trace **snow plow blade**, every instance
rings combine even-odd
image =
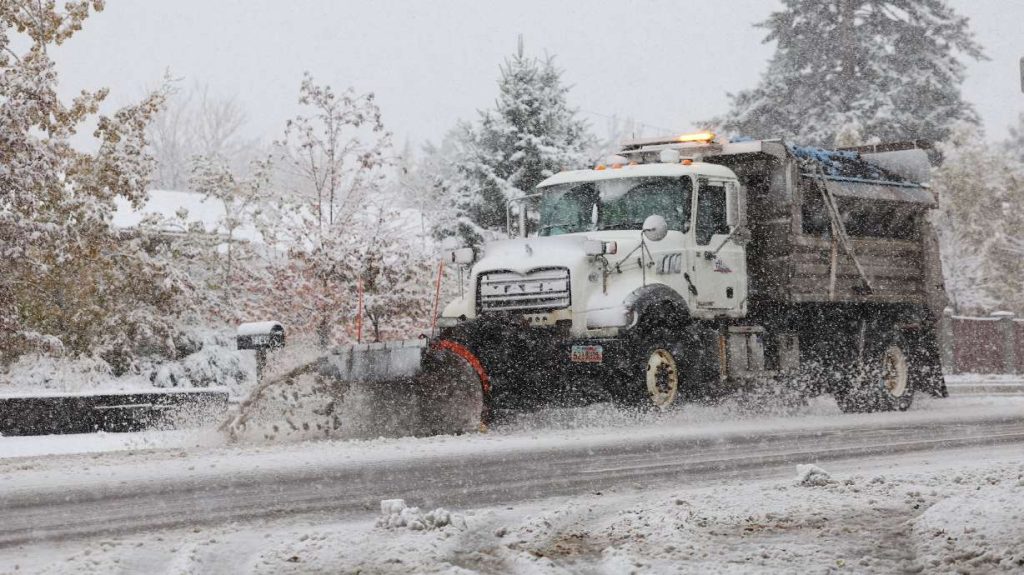
[[[320,374],[332,378],[343,385],[360,389],[372,396],[374,415],[396,417],[408,424],[413,421],[421,434],[441,434],[460,433],[480,430],[488,423],[489,381],[481,363],[469,349],[455,341],[439,339],[420,339],[394,342],[366,344],[337,348],[326,358]]]

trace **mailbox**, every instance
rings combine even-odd
[[[283,325],[278,321],[247,322],[240,324],[237,329],[237,350],[264,350],[283,347],[285,343],[285,333]]]

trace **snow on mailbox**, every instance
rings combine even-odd
[[[278,321],[244,322],[237,327],[237,350],[262,350],[283,347],[285,343],[285,334],[283,325]]]

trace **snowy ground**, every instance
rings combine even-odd
[[[659,417],[629,415],[604,406],[536,413],[482,435],[230,445],[220,435],[206,431],[0,439],[0,573],[92,573],[521,572],[525,573],[716,572],[1021,572],[1024,536],[1020,502],[1024,496],[1024,398],[975,396],[936,400],[922,398],[908,414],[842,415],[827,398],[785,415],[765,416],[731,406],[692,407]],[[381,517],[380,500],[400,497],[425,508]],[[817,464],[831,474],[798,485],[796,465]],[[961,439],[977,443],[968,449],[956,443]]]
[[[128,536],[22,546],[0,552],[0,572],[9,573],[420,573],[514,573],[814,573],[1021,572],[1024,568],[1024,459],[1019,445],[976,452],[958,451],[840,463],[825,468],[831,474],[800,482],[795,469],[742,482],[720,481],[697,487],[667,485],[654,490],[627,485],[597,492],[490,507],[455,509],[433,515],[442,525],[424,523],[402,526],[387,514],[349,520],[288,521],[168,530]]]

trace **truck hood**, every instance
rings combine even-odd
[[[552,267],[574,267],[586,259],[584,244],[586,237],[581,235],[567,235],[565,236],[522,238],[491,242],[486,245],[482,257],[473,268],[475,273],[497,270],[507,270],[523,273],[539,268]]]
[[[572,273],[590,257],[586,255],[584,244],[588,239],[613,240],[618,243],[618,255],[609,255],[608,260],[613,263],[640,244],[636,232],[629,233],[611,234],[606,232],[590,236],[583,234],[575,234],[547,237],[521,238],[491,242],[486,245],[482,256],[473,269],[474,275],[483,272],[498,270],[506,270],[525,273],[538,268],[555,267],[568,267]]]
[[[600,279],[594,273],[599,269],[594,257],[586,255],[585,243],[589,240],[616,241],[618,245],[618,254],[606,256],[613,266],[640,244],[639,233],[635,232],[602,232],[543,237],[520,238],[490,242],[485,247],[479,259],[473,267],[469,279],[470,293],[445,307],[444,317],[476,317],[478,279],[481,275],[496,272],[510,272],[526,276],[535,271],[547,268],[563,268],[569,271],[571,299],[571,313],[575,314],[615,307],[620,314],[623,295],[616,285],[615,277],[610,278],[608,293],[602,293]]]

